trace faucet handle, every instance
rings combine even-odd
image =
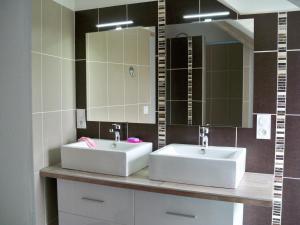
[[[109,133],[114,133],[114,129],[109,129]]]
[[[112,124],[112,126],[113,126],[115,130],[120,130],[121,129],[121,125],[119,124]]]
[[[200,133],[203,134],[209,134],[209,128],[207,127],[200,127]]]

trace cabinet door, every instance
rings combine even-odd
[[[59,215],[59,225],[117,225],[112,222],[104,221],[97,220],[85,217],[74,215],[66,213],[60,212]]]
[[[58,180],[58,205],[59,211],[91,218],[98,220],[112,221],[118,224],[125,225],[134,225],[134,195],[132,190],[111,187],[71,181],[63,180]]]
[[[154,193],[135,191],[135,225],[208,225],[243,225],[243,204],[207,200],[176,196]]]

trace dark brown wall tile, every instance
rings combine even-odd
[[[269,113],[273,114],[276,113],[276,91],[277,83],[276,79],[277,69],[277,53],[255,53],[254,60],[254,113]]]
[[[156,124],[145,124],[129,123],[128,126],[128,137],[137,137],[146,142],[152,142],[153,144],[153,149],[154,151],[157,150],[158,146],[158,128]]]
[[[185,15],[192,14],[198,14],[199,12],[199,0],[190,0],[186,1],[178,0],[166,0],[166,20],[167,24],[172,24],[189,23],[198,20],[192,19],[193,20],[187,19],[189,20],[183,19],[184,14]]]
[[[192,96],[193,100],[196,100],[201,101],[202,99],[202,69],[193,69],[192,72],[193,72],[192,77],[192,91],[193,95]]]
[[[192,104],[192,124],[195,125],[202,125],[202,102],[200,101],[193,101]]]
[[[135,4],[129,4],[128,7],[128,18],[129,20],[133,20],[134,22],[133,26],[157,26],[158,22],[158,5],[157,1],[153,1],[155,2],[146,2]]]
[[[100,138],[99,133],[99,122],[89,122],[88,120],[87,124],[87,128],[85,129],[77,129],[77,138],[79,139],[81,137]]]
[[[76,61],[75,63],[76,71],[76,107],[79,109],[85,109],[87,105],[86,94],[86,61],[84,60],[80,61]]]
[[[115,137],[114,133],[111,133],[108,131],[114,127],[111,125],[116,123],[114,122],[100,122],[100,137],[101,139],[105,139],[114,140],[115,138]],[[119,123],[117,122],[116,124],[120,124],[121,125],[120,138],[122,140],[127,140],[127,123]]]
[[[286,133],[286,143],[285,164],[285,176],[290,177],[295,177],[300,178],[300,153],[299,149],[300,143],[300,138],[299,134],[300,126],[300,116],[287,116]]]
[[[299,77],[300,69],[300,51],[296,51],[298,52],[288,52],[288,79],[287,88],[288,86],[287,93],[287,113],[292,114],[300,114],[300,75]],[[300,38],[299,41],[300,43]]]
[[[300,191],[300,180],[284,179],[284,186],[283,191],[284,189],[283,198],[283,207],[282,224],[285,225],[294,225],[299,224],[300,218]]]
[[[96,26],[98,22],[98,9],[93,9],[89,10],[77,11],[75,14],[75,55],[76,59],[85,59],[86,57],[85,44],[86,46],[85,39],[85,34],[89,32],[95,32],[98,30]]]
[[[288,43],[288,49],[300,49],[300,29],[299,31],[300,23],[300,12],[298,11],[294,12],[289,12],[288,15]]]
[[[261,207],[248,205],[244,205],[244,220],[243,224],[246,225],[266,225],[271,224],[272,212],[272,208],[270,207]]]
[[[277,50],[277,25],[278,17],[276,13],[272,13],[270,14],[263,14],[255,15],[254,36],[255,48],[254,46],[255,51]]]
[[[275,124],[276,120],[275,116],[272,116],[272,129],[271,140],[256,140],[256,116],[254,116],[253,121],[253,129],[247,128],[238,128],[237,141],[237,147],[243,147],[247,148],[246,171],[249,172],[262,173],[266,173],[273,174],[274,170],[274,160],[275,138]]]
[[[236,128],[210,128],[209,137],[209,145],[216,146],[220,146],[235,147],[236,137]]]
[[[196,36],[192,38],[192,42],[193,56],[193,68],[203,67],[202,66],[202,64],[203,40],[201,36]]]
[[[168,125],[167,128],[167,138],[166,140],[167,144],[175,143],[186,144],[199,144],[199,128],[198,126],[194,126],[176,125]]]

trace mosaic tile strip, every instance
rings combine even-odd
[[[158,0],[158,147],[160,148],[165,146],[166,144],[166,35],[165,31],[166,21],[166,4],[165,0]]]
[[[192,89],[192,85],[193,69],[192,71],[193,65],[193,51],[192,47],[193,43],[192,37],[188,37],[187,39],[188,43],[188,125],[192,125],[193,121],[192,115],[193,111],[192,106],[192,94],[193,96]]]
[[[275,152],[274,179],[273,196],[272,219],[272,225],[282,225],[282,202],[283,188],[284,166],[284,162],[286,130],[286,104],[287,82],[287,13],[278,13],[278,48],[277,71],[277,102],[276,125]]]

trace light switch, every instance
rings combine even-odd
[[[149,113],[149,107],[148,106],[144,106],[144,115],[148,115]]]
[[[257,139],[270,140],[271,138],[271,114],[257,114],[257,124],[256,137]]]
[[[85,109],[77,109],[77,128],[80,129],[86,129],[86,120]]]

